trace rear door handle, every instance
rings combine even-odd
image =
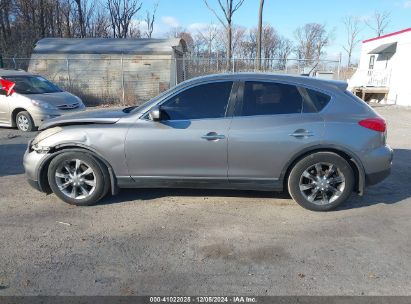
[[[201,138],[209,141],[215,141],[225,139],[225,136],[220,134],[218,134],[215,132],[211,132],[207,133],[208,134],[202,136]]]
[[[288,135],[290,136],[294,136],[292,137],[299,138],[310,137],[314,136],[314,133],[310,131],[303,129],[299,129],[295,131],[293,131],[295,132]]]

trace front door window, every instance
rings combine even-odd
[[[168,120],[181,120],[204,119],[221,118],[225,117],[233,82],[229,81],[224,82],[217,82],[200,85],[187,89],[171,98],[160,106],[164,117],[161,119]]]

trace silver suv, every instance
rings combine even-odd
[[[29,144],[24,159],[25,170],[31,185],[43,192],[53,192],[61,199],[69,204],[88,205],[96,203],[109,192],[115,194],[119,188],[149,188],[166,187],[261,190],[266,191],[281,191],[287,189],[294,200],[305,208],[321,211],[332,209],[342,203],[354,192],[363,194],[365,186],[380,182],[389,174],[394,153],[386,143],[386,125],[384,120],[365,103],[346,90],[348,84],[304,77],[264,74],[230,74],[207,76],[184,82],[141,106],[115,110],[89,112],[50,120],[41,127],[42,132]]]
[[[85,110],[85,107],[81,99],[70,93],[63,91],[57,86],[41,76],[32,74],[22,71],[0,69],[0,83],[12,84],[12,87],[1,86],[0,91],[0,126],[12,127],[16,127],[23,131],[31,131],[42,124],[45,120],[66,114]]]

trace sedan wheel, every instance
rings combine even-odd
[[[94,204],[104,197],[108,190],[110,185],[109,175],[106,167],[97,159],[88,153],[82,152],[65,152],[55,157],[51,162],[48,171],[48,179],[50,187],[55,194],[61,199],[69,204],[78,205],[89,205]]]
[[[27,132],[33,131],[35,127],[34,124],[34,123],[30,115],[27,111],[22,111],[17,114],[15,123],[16,123],[17,128],[22,131]]]
[[[316,211],[326,211],[334,208],[346,200],[351,194],[353,190],[355,182],[355,177],[352,169],[349,163],[343,157],[331,152],[320,152],[309,155],[297,162],[290,172],[288,179],[288,190],[293,199],[302,206],[308,209]]]

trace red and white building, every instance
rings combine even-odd
[[[411,106],[411,81],[410,77],[411,67],[411,27],[403,30],[382,36],[366,40],[362,44],[361,55],[358,69],[349,81],[349,88],[354,92],[365,100],[376,100],[383,103]]]

